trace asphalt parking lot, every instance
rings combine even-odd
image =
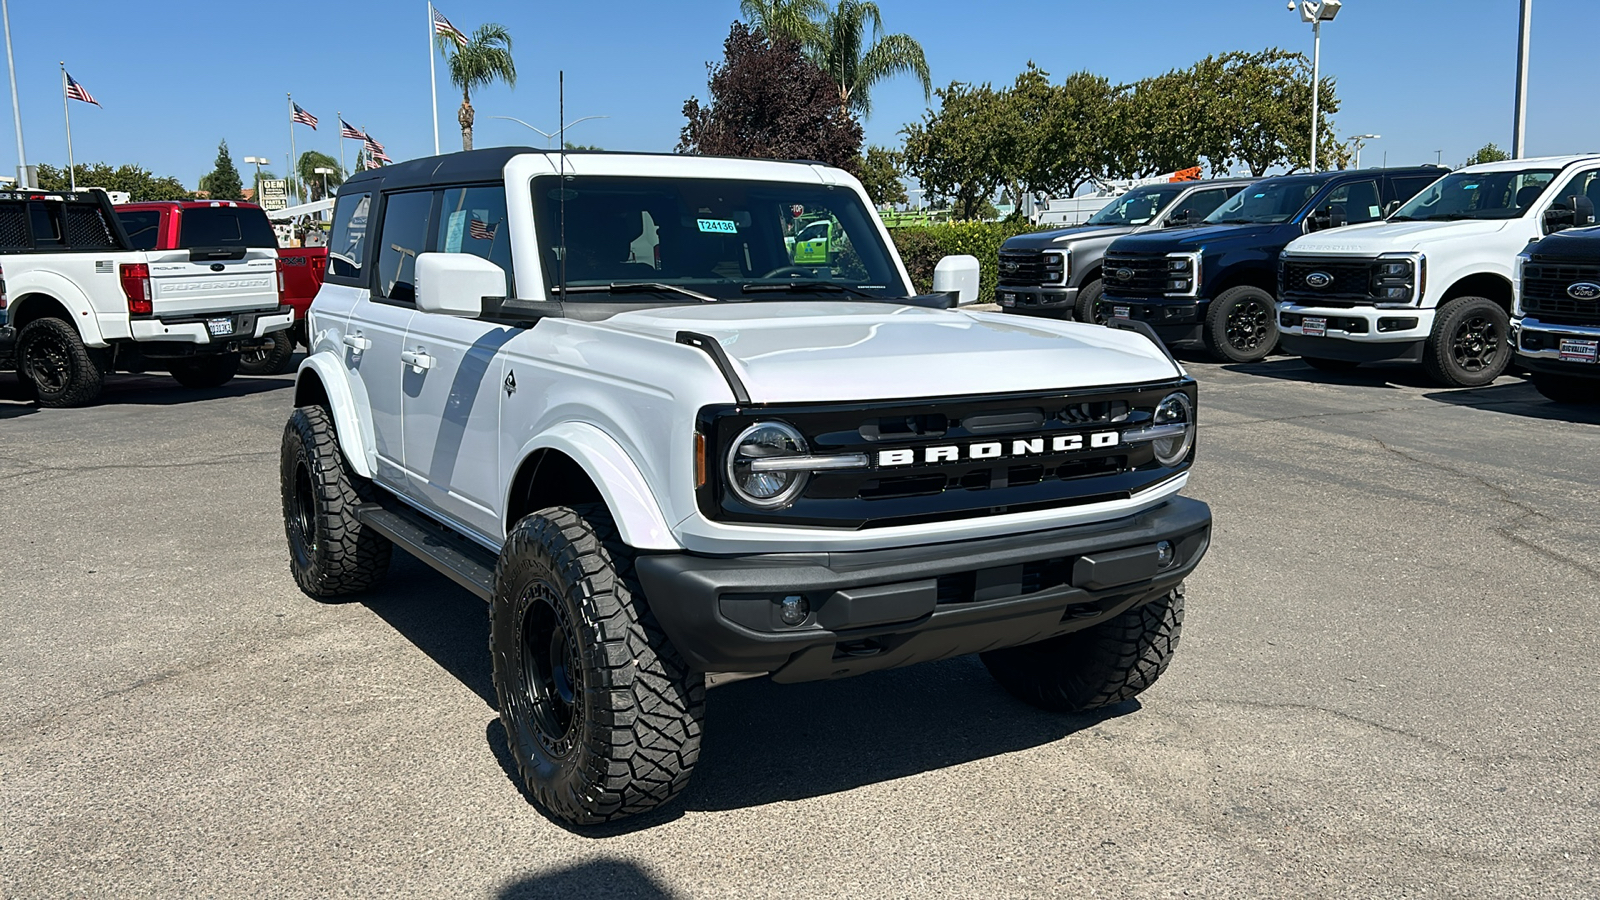
[[[605,830],[575,834],[548,821],[517,791],[493,706],[482,604],[403,554],[380,589],[358,602],[324,606],[301,595],[288,574],[277,489],[278,442],[291,397],[289,378],[240,379],[215,392],[185,391],[163,376],[114,376],[99,407],[43,411],[22,403],[12,375],[0,382],[0,897],[625,897],[1598,897],[1600,886],[1600,411],[1554,408],[1518,378],[1463,392],[1429,388],[1416,368],[1322,375],[1287,357],[1249,366],[1190,365],[1202,384],[1200,458],[1190,493],[1213,504],[1218,528],[1210,555],[1190,584],[1184,643],[1170,671],[1140,700],[1101,717],[1047,716],[1010,699],[970,657],[840,682],[793,686],[747,681],[711,692],[703,756],[688,793],[666,813]]]

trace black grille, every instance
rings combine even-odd
[[[1317,301],[1331,299],[1364,302],[1377,302],[1371,291],[1373,260],[1314,260],[1295,259],[1281,264],[1280,299],[1302,301]],[[1331,282],[1322,288],[1312,287],[1306,279],[1317,272],[1331,277]]]
[[[1574,264],[1569,261],[1543,262],[1536,257],[1524,266],[1522,288],[1522,310],[1526,314],[1555,324],[1600,325],[1600,298],[1584,300],[1575,299],[1567,291],[1572,285],[1580,283],[1600,284],[1600,265],[1588,264]]]
[[[27,249],[31,247],[27,229],[25,207],[20,203],[2,203],[0,207],[0,248],[15,249]]]
[[[117,250],[117,243],[100,207],[95,205],[67,203],[64,211],[66,228],[67,246],[75,250]]]
[[[1169,274],[1169,260],[1165,257],[1141,257],[1109,254],[1104,258],[1103,275],[1103,291],[1107,297],[1159,297],[1164,295]]]
[[[1036,286],[1061,283],[1063,272],[1060,263],[1062,255],[1058,253],[1051,253],[1047,264],[1045,252],[1037,250],[1002,250],[999,254],[999,264],[998,279],[1001,284],[1017,286]]]

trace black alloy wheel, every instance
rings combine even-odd
[[[1439,308],[1423,353],[1423,364],[1435,383],[1448,387],[1476,387],[1489,384],[1505,372],[1514,351],[1509,340],[1509,315],[1505,308],[1493,300],[1481,297],[1458,297],[1447,302]]]
[[[583,673],[579,640],[573,632],[566,613],[549,584],[541,580],[526,587],[521,605],[523,612],[520,628],[521,689],[508,699],[510,703],[520,706],[523,717],[533,723],[536,736],[547,753],[561,760],[572,753],[585,715]]]
[[[1456,328],[1452,342],[1452,353],[1455,363],[1464,371],[1475,374],[1493,369],[1497,365],[1502,365],[1503,336],[1497,324],[1484,313],[1463,318]]]
[[[1240,351],[1251,352],[1260,347],[1267,339],[1270,333],[1269,325],[1272,313],[1265,304],[1253,298],[1236,305],[1226,316],[1226,333],[1228,345]]]
[[[289,539],[291,550],[302,564],[309,565],[311,560],[315,559],[320,548],[315,521],[317,498],[307,460],[301,459],[296,462],[286,519],[289,530]]]
[[[1205,316],[1204,335],[1207,349],[1224,362],[1241,363],[1257,362],[1265,358],[1276,348],[1279,336],[1274,299],[1270,293],[1258,287],[1243,285],[1225,290],[1211,302]]]
[[[105,374],[110,367],[110,351],[87,348],[72,323],[54,318],[42,318],[21,327],[17,340],[16,363],[18,375],[35,396],[41,406],[61,408],[86,405],[97,399],[102,392]]]

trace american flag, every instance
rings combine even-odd
[[[101,106],[80,83],[76,82],[69,74],[66,74],[67,85],[66,90],[66,97],[99,106]]]
[[[387,155],[383,146],[370,137],[365,137],[365,149],[370,157],[383,163],[389,163],[393,161]]]
[[[479,240],[495,240],[499,224],[492,225],[473,217],[469,223],[469,234],[471,238]]]
[[[432,15],[435,34],[448,35],[461,47],[465,47],[468,42],[466,35],[459,29],[449,22],[438,10],[434,9]]]
[[[298,105],[292,103],[292,122],[307,125],[311,127],[315,130],[318,123],[318,119]]]
[[[344,139],[369,140],[365,134],[359,130],[345,122],[341,117],[339,120],[341,130],[340,137]]]

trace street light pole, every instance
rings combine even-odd
[[[18,156],[18,185],[23,188],[30,188],[34,186],[31,172],[26,162],[17,86],[9,20],[8,0],[0,0],[0,16],[3,20],[11,91]]]
[[[1524,158],[1525,151],[1528,66],[1530,49],[1532,0],[1523,0],[1520,4],[1520,24],[1518,54],[1518,64],[1512,150],[1512,157],[1516,159]]]
[[[551,140],[565,129],[581,122],[593,119],[605,119],[610,117],[605,115],[594,115],[579,118],[552,132],[546,132],[518,118],[507,116],[490,116],[486,118],[509,120],[522,125],[545,137],[547,141],[547,150]]]
[[[1342,6],[1342,0],[1303,0],[1299,8],[1302,21],[1313,24],[1314,43],[1312,85],[1312,120],[1310,162],[1310,171],[1318,171],[1318,148],[1320,117],[1320,26],[1322,22],[1335,20]],[[1287,8],[1293,12],[1296,8],[1294,1],[1290,0]]]
[[[1365,141],[1381,139],[1382,136],[1377,134],[1363,134],[1353,136],[1352,139],[1354,141],[1356,150],[1355,163],[1355,169],[1359,170],[1361,167],[1360,161],[1361,157],[1361,151]]]

